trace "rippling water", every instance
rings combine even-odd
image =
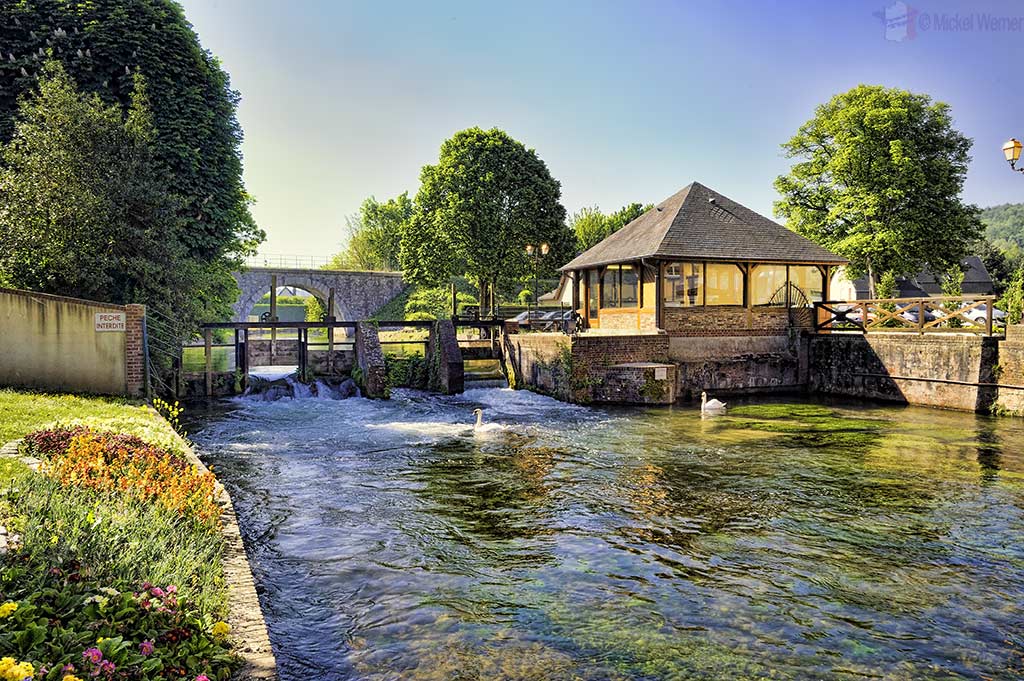
[[[872,408],[773,402],[740,406],[725,417],[702,421],[694,409],[596,409],[571,406],[521,391],[477,390],[453,399],[403,392],[390,402],[287,400],[271,403],[236,401],[227,411],[206,417],[194,439],[235,498],[283,679],[452,680],[771,678],[999,679],[1024,677],[1024,422],[913,408]],[[468,427],[476,406],[505,429],[481,437]]]

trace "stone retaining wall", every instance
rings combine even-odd
[[[809,389],[814,393],[873,399],[972,411],[985,411],[995,403],[997,396],[995,368],[999,360],[999,339],[956,334],[871,333],[867,334],[833,334],[813,336],[810,341]]]

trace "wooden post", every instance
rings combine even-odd
[[[204,332],[205,371],[205,389],[207,398],[212,397],[213,393],[212,358],[212,329],[206,328]]]
[[[985,332],[987,336],[991,336],[993,329],[993,304],[994,300],[990,299],[991,300],[986,301],[986,323]]]
[[[328,307],[326,320],[328,324],[326,331],[328,340],[327,370],[329,375],[333,375],[334,328],[331,323],[336,321],[335,310],[335,290],[332,286],[329,290],[328,301]]]
[[[862,314],[862,321],[863,331],[866,335],[868,332],[868,324],[869,320],[868,315],[868,309],[867,304],[863,302],[859,304],[861,308]]]
[[[918,317],[917,326],[919,334],[924,335],[925,311],[925,303],[923,299],[918,301]]]
[[[277,275],[271,275],[270,308],[270,322],[277,322]],[[275,354],[276,346],[276,328],[271,327],[270,361],[272,365]]]
[[[249,371],[249,356],[248,329],[242,329],[242,347],[241,351],[242,369],[247,379]]]
[[[450,285],[451,307],[451,315],[453,319],[457,318],[458,314],[457,297],[457,291],[456,286],[453,281]]]
[[[663,310],[664,294],[664,263],[660,262],[656,262],[655,287],[655,325],[658,330],[664,330],[664,314]]]

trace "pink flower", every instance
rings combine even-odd
[[[165,594],[164,590],[158,587],[153,587],[150,591],[153,595],[161,599]]]
[[[153,653],[155,647],[152,641],[147,640],[140,643],[139,647],[140,655],[147,656]]]
[[[205,674],[201,674],[196,677],[195,681],[210,681],[209,677]]]
[[[101,651],[97,648],[93,647],[93,648],[88,649],[83,652],[83,658],[95,664],[99,664],[103,659],[103,655]]]
[[[100,670],[104,673],[110,675],[115,671],[116,667],[114,663],[106,660],[101,663]]]
[[[176,593],[178,588],[174,585],[168,585],[166,589],[167,593],[172,594]]]

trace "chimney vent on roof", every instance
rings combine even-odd
[[[715,197],[709,197],[709,203],[713,204],[717,202],[716,201]]]

